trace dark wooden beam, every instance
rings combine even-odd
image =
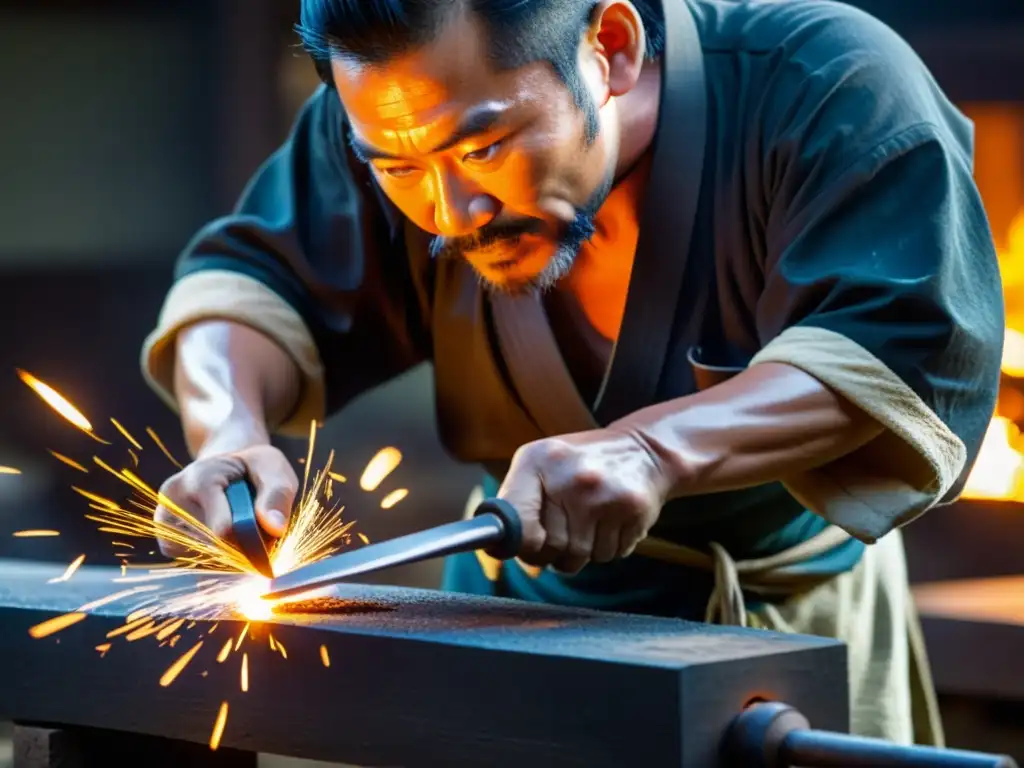
[[[239,651],[220,664],[215,659],[222,644],[242,629],[243,622],[198,623],[171,649],[150,637],[131,642],[104,636],[123,623],[130,606],[112,602],[64,631],[38,640],[29,636],[29,627],[131,585],[112,582],[117,570],[83,567],[67,583],[48,583],[62,568],[0,560],[0,716],[18,721],[96,728],[206,743],[222,701],[230,702],[223,747],[355,764],[421,767],[506,766],[715,766],[722,732],[735,714],[752,698],[782,699],[809,715],[815,728],[848,732],[848,715],[845,646],[830,640],[642,617],[557,608],[423,590],[355,585],[337,587],[335,598],[370,603],[383,610],[327,615],[286,615],[254,628],[257,637],[249,645],[249,692],[239,691]],[[179,678],[166,688],[156,683],[163,671],[202,637],[204,644]],[[287,659],[269,649],[269,632],[286,647]],[[94,648],[105,641],[114,643],[102,659]],[[328,649],[330,667],[321,663],[320,645]]]
[[[915,585],[914,594],[920,615],[936,686],[940,693],[971,696],[990,699],[1004,699],[1024,702],[1024,658],[1021,653],[1024,643],[1024,576],[928,583]]]

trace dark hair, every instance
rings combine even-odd
[[[597,134],[597,113],[576,68],[576,49],[598,0],[302,0],[300,22],[296,28],[304,47],[312,58],[322,79],[331,84],[330,58],[342,56],[368,63],[379,63],[430,42],[459,9],[467,8],[482,21],[487,31],[490,57],[499,69],[513,69],[538,61],[547,61],[567,86],[576,104],[586,114],[588,142]],[[647,41],[646,56],[653,59],[660,55],[664,41],[664,24],[659,0],[631,0],[641,15]]]

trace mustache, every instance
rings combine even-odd
[[[438,236],[431,240],[429,248],[430,255],[434,258],[457,257],[476,250],[480,250],[501,242],[513,243],[523,236],[543,233],[544,223],[536,219],[522,219],[508,222],[490,222],[469,235],[452,238]]]

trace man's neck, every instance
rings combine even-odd
[[[619,144],[615,173],[616,180],[620,180],[630,172],[651,147],[658,123],[661,81],[661,60],[645,61],[638,82],[630,91],[617,99],[617,105]]]

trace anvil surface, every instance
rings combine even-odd
[[[64,566],[0,560],[0,716],[22,722],[94,727],[207,743],[221,701],[229,702],[230,712],[221,745],[238,749],[370,766],[541,766],[716,766],[721,733],[741,707],[755,696],[783,700],[809,715],[813,727],[847,732],[848,716],[845,646],[832,640],[656,618],[545,606],[435,591],[352,584],[337,585],[330,593],[341,599],[373,602],[389,610],[349,614],[283,615],[251,629],[257,636],[241,648],[249,652],[249,690],[242,693],[239,682],[240,651],[219,664],[215,658],[226,640],[240,633],[245,620],[221,621],[211,635],[212,621],[200,621],[172,648],[149,637],[132,642],[104,636],[121,625],[134,604],[112,603],[94,610],[87,619],[45,639],[30,638],[29,627],[133,585],[115,582],[119,569],[83,566],[67,583],[48,583]],[[166,688],[157,683],[164,670],[202,638],[205,643],[186,669]],[[287,660],[269,648],[268,631],[287,648]],[[176,586],[203,578],[191,575],[173,579]],[[108,641],[113,647],[101,658],[95,647]],[[329,651],[330,667],[321,663],[320,645]]]

